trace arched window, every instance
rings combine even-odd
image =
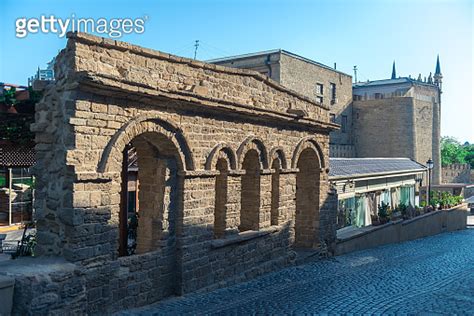
[[[280,171],[281,167],[280,160],[277,158],[273,160],[271,168],[275,171],[272,173],[271,182],[271,225],[279,225],[279,211],[280,189]]]
[[[241,201],[240,222],[239,231],[255,230],[259,230],[260,192],[260,161],[258,152],[254,149],[247,150],[242,166],[245,172],[241,179]]]
[[[310,147],[301,151],[297,161],[297,167],[299,171],[296,178],[296,205],[295,228],[295,247],[312,247],[319,244],[319,212],[320,172],[319,157],[314,149]]]
[[[228,192],[227,194],[228,186],[228,173],[229,167],[226,158],[218,158],[216,165],[216,169],[220,173],[216,176],[215,185],[215,198],[214,221],[214,235],[216,238],[220,238],[224,237],[226,228],[227,212]]]
[[[125,147],[123,154],[121,208],[119,218],[120,233],[119,248],[119,255],[123,256],[127,255],[144,253],[164,247],[172,246],[171,252],[175,251],[172,240],[176,240],[177,221],[180,205],[182,190],[180,189],[181,181],[177,172],[182,169],[177,148],[165,135],[153,132],[146,132],[132,139],[130,144]],[[132,203],[131,199],[135,199],[136,203]],[[134,155],[133,160],[130,153]]]

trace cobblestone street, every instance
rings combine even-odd
[[[356,314],[413,314],[426,313],[474,315],[474,228],[458,232],[443,234],[400,244],[390,245],[341,256],[328,260],[310,263],[269,274],[249,282],[207,293],[193,294],[178,298],[172,298],[150,306],[125,312],[121,314],[167,315],[176,314],[224,314],[228,315],[328,313],[341,314],[349,313]]]

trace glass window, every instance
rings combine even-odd
[[[321,84],[317,83],[316,86],[316,94],[323,95],[323,84]]]
[[[332,103],[336,102],[336,84],[332,83],[330,83],[331,97],[331,99]]]
[[[317,96],[316,99],[316,103],[321,104],[323,104],[323,97],[319,96]]]

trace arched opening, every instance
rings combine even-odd
[[[216,165],[216,169],[220,173],[216,176],[215,185],[215,198],[214,221],[214,234],[215,238],[220,238],[224,237],[225,232],[226,228],[227,206],[228,194],[227,196],[228,184],[228,173],[229,167],[226,158],[219,158]]]
[[[252,149],[247,152],[243,161],[242,167],[245,172],[241,179],[241,201],[240,222],[239,231],[255,230],[259,230],[260,190],[260,164],[258,152],[254,149]]]
[[[299,170],[296,177],[296,204],[295,227],[295,246],[309,248],[319,244],[319,212],[320,172],[319,158],[313,148],[305,148],[298,157],[297,167]]]
[[[279,208],[280,192],[279,187],[280,189],[280,172],[281,166],[279,158],[274,159],[271,166],[274,172],[272,173],[271,182],[271,225],[278,225],[279,223],[278,218],[279,220]]]
[[[144,253],[157,250],[161,250],[175,259],[178,218],[182,204],[182,182],[177,172],[183,169],[176,146],[165,135],[154,132],[146,132],[134,138],[123,150],[121,203],[119,221],[120,231],[119,254],[121,256]],[[134,186],[129,184],[132,172],[136,172],[136,179],[135,194],[130,194]],[[135,207],[129,199],[136,197]],[[131,160],[132,147],[136,156]]]

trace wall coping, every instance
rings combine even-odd
[[[329,106],[317,103],[309,98],[283,86],[277,82],[253,70],[233,68],[214,64],[211,64],[162,52],[157,50],[147,48],[121,41],[100,37],[86,33],[80,32],[67,32],[67,38],[80,42],[100,46],[106,48],[110,48],[122,51],[129,51],[138,55],[169,61],[175,63],[185,64],[192,67],[215,71],[217,72],[252,77],[280,91],[293,96],[303,101],[328,111],[330,110]]]
[[[363,231],[358,234],[349,237],[344,239],[337,239],[337,243],[342,243],[367,235],[371,233],[391,226],[392,225],[396,225],[401,224],[403,227],[412,223],[431,216],[435,216],[444,212],[451,212],[459,209],[463,207],[468,204],[463,203],[449,209],[441,210],[437,210],[426,213],[407,220],[400,219],[393,221],[391,221],[385,224],[377,226],[372,226],[373,228],[369,230]]]
[[[277,226],[271,226],[258,231],[250,230],[252,231],[245,231],[225,238],[213,240],[211,243],[211,248],[216,249],[224,247],[230,245],[241,243],[250,240],[268,235],[276,232],[280,230]]]

